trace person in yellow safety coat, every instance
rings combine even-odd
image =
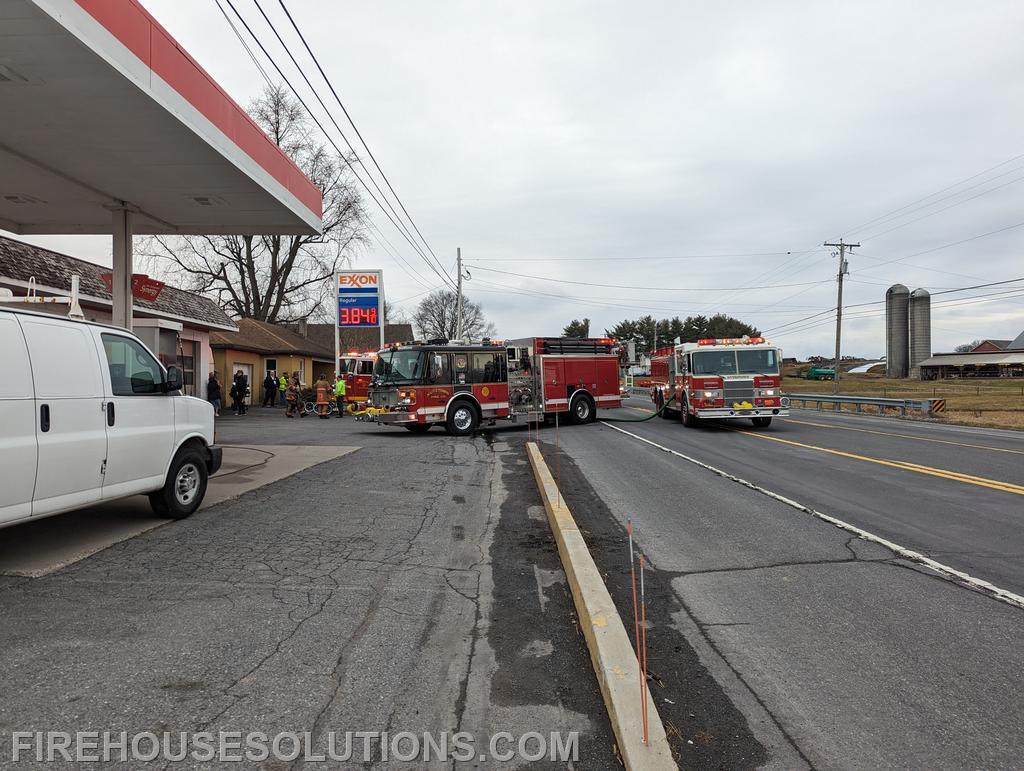
[[[285,374],[281,374],[279,378],[279,383],[280,399],[282,404],[286,406],[286,393],[288,388],[289,380],[288,376]]]
[[[330,414],[330,393],[331,389],[330,384],[327,380],[326,375],[322,374],[314,385],[316,397],[316,403],[315,408],[317,413],[320,418],[329,418]]]
[[[338,418],[343,418],[345,414],[346,404],[346,383],[344,375],[341,375],[337,380],[335,384],[335,397],[338,414],[337,415]]]

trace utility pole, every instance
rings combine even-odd
[[[461,252],[461,248],[457,248],[457,309],[456,332],[456,339],[462,341],[463,317],[463,292],[462,290],[463,276]]]
[[[839,267],[837,277],[838,294],[837,300],[836,332],[834,366],[833,393],[838,395],[840,386],[841,342],[841,333],[843,298],[843,276],[848,273],[848,264],[846,258],[846,251],[860,246],[860,244],[846,244],[841,238],[839,243],[824,243],[825,247],[837,247],[839,251]]]

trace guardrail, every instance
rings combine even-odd
[[[875,407],[883,414],[887,409],[897,410],[901,416],[906,416],[908,411],[917,411],[931,417],[946,410],[946,399],[934,398],[917,400],[913,399],[881,398],[846,395],[804,394],[796,394],[792,393],[785,395],[784,400],[799,401],[802,407],[806,407],[808,402],[815,402],[818,410],[823,410],[825,404],[832,404],[834,411],[840,411],[843,405],[855,405],[855,412],[860,413],[865,405]]]

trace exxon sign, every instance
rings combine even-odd
[[[338,309],[337,326],[341,328],[364,327],[383,327],[383,302],[382,271],[345,271],[337,274],[337,287]]]

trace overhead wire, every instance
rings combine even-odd
[[[437,270],[410,236],[391,215],[362,178],[349,159],[337,144],[270,53],[231,0],[225,0],[232,11],[290,90],[295,96],[324,136],[363,187],[374,202],[385,216],[409,244],[444,281],[451,283],[449,279]]]
[[[334,86],[288,9],[283,0],[277,0],[310,57],[314,63],[342,111],[374,165],[419,238],[438,264],[441,265],[440,261],[407,209],[404,203],[395,190],[390,180],[384,172],[341,99]],[[361,158],[360,163],[365,168]]]

